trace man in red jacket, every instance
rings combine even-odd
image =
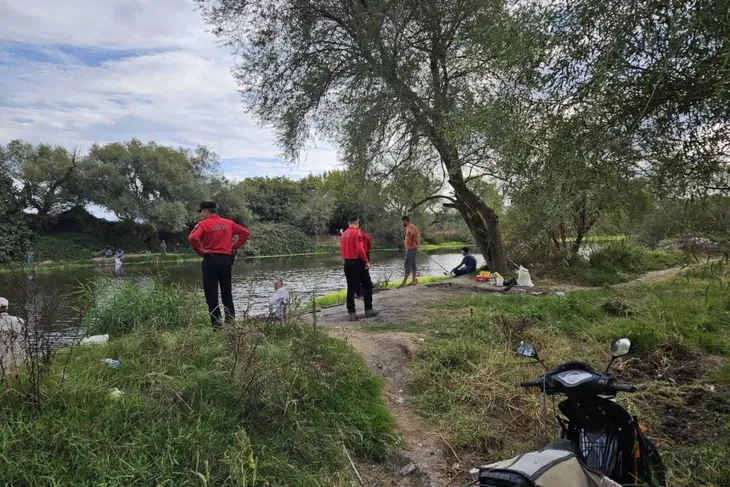
[[[363,246],[364,246],[368,262],[372,262],[370,257],[372,249],[372,241],[370,236],[363,230],[362,226],[362,222],[360,220],[360,224],[359,228],[363,238]],[[355,298],[357,299],[361,298],[364,293],[362,290],[363,286],[361,285],[358,290],[355,294]]]
[[[247,229],[228,219],[223,218],[217,215],[217,205],[211,201],[203,201],[200,206],[200,221],[189,235],[188,239],[194,251],[203,258],[202,265],[202,274],[203,288],[213,328],[218,329],[221,324],[221,312],[218,300],[218,287],[220,284],[221,298],[225,311],[225,322],[232,322],[235,317],[234,305],[232,295],[232,268],[235,252],[248,240],[250,233]]]
[[[362,285],[363,298],[366,318],[377,316],[377,312],[372,309],[372,291],[373,287],[369,272],[370,265],[364,243],[364,239],[359,227],[359,218],[350,218],[349,227],[340,237],[340,245],[341,255],[344,260],[344,270],[347,282],[347,309],[350,322],[358,320],[355,307],[355,295]]]

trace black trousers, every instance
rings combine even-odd
[[[358,291],[362,292],[365,310],[372,310],[372,292],[373,286],[369,272],[365,267],[364,261],[357,259],[347,259],[344,263],[344,270],[347,282],[347,307],[348,313],[355,313],[355,295]]]
[[[221,321],[221,311],[218,298],[218,289],[220,285],[221,298],[225,312],[225,321],[232,322],[235,317],[235,313],[232,294],[232,271],[233,257],[228,255],[216,254],[205,254],[201,265],[202,273],[203,288],[208,309],[211,316],[211,322],[214,327],[219,326]]]

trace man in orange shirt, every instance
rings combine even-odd
[[[405,228],[405,258],[404,262],[405,268],[405,274],[404,279],[400,286],[401,287],[405,286],[407,282],[410,273],[412,276],[411,285],[415,286],[418,282],[417,277],[417,264],[416,260],[419,244],[419,232],[415,225],[410,220],[409,216],[403,216],[402,221]]]

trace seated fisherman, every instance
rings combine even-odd
[[[283,320],[286,316],[286,312],[289,302],[289,295],[287,291],[283,286],[283,281],[277,278],[274,282],[274,286],[275,292],[269,297],[269,315],[271,319]]]
[[[470,253],[470,249],[468,247],[464,247],[460,250],[462,250],[463,258],[460,264],[450,272],[456,276],[459,276],[471,273],[475,271],[477,266],[477,261],[475,257]]]

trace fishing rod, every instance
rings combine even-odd
[[[452,273],[448,270],[442,265],[432,257],[424,251],[419,248],[418,250],[429,258],[429,259],[443,270],[445,275],[447,276],[451,274]]]

